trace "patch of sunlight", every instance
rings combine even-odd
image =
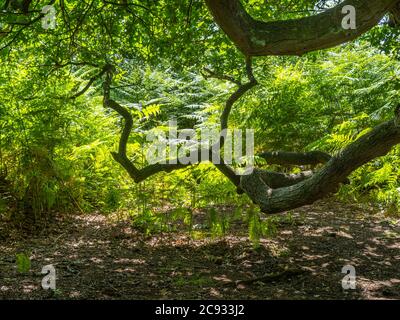
[[[225,275],[220,275],[222,276],[214,276],[213,279],[220,282],[227,283],[231,283],[232,281],[229,277]]]
[[[94,257],[90,258],[90,260],[91,262],[99,264],[104,262],[104,260],[100,258]]]
[[[39,288],[35,285],[29,284],[31,285],[24,285],[23,288],[23,292],[26,293],[32,293],[33,291],[38,289]]]
[[[136,273],[136,269],[131,268],[127,268],[123,269],[119,268],[120,269],[115,269],[114,272],[123,273],[128,272],[132,273]]]
[[[114,263],[123,264],[131,263],[132,264],[137,264],[141,265],[146,264],[146,260],[142,259],[134,259],[123,258],[115,260],[114,259]]]
[[[74,291],[70,293],[69,296],[71,298],[79,298],[81,295],[79,291]]]

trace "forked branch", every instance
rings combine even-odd
[[[113,152],[112,155],[115,161],[119,163],[128,173],[133,180],[137,183],[141,182],[154,175],[161,172],[171,172],[175,170],[182,169],[191,165],[192,163],[184,164],[177,160],[166,163],[158,163],[150,165],[140,169],[131,161],[127,155],[127,149],[129,138],[133,128],[134,123],[132,115],[127,108],[123,107],[115,101],[111,99],[111,85],[113,77],[114,69],[112,65],[106,65],[103,70],[106,76],[103,86],[104,95],[103,104],[105,108],[111,108],[124,118],[124,124],[119,143],[118,152]],[[219,171],[223,173],[229,180],[237,186],[240,186],[240,179],[230,167],[221,160],[215,165]],[[197,158],[201,160],[201,156],[204,152],[208,153],[209,159],[216,159],[219,155],[211,148],[209,149],[201,149],[197,150]]]

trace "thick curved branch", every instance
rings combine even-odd
[[[278,151],[276,152],[266,152],[259,154],[259,158],[260,157],[266,160],[268,164],[274,164],[286,166],[295,165],[299,166],[304,165],[308,165],[315,166],[319,164],[323,164],[328,162],[332,158],[329,154],[319,151],[313,151],[304,153],[300,152],[299,153],[295,152],[288,152]]]
[[[228,81],[238,86],[238,87],[230,96],[227,100],[220,118],[220,123],[221,133],[228,128],[228,123],[230,114],[235,103],[241,98],[249,91],[258,84],[258,83],[253,73],[252,60],[249,56],[246,60],[246,71],[248,82],[243,84],[242,82],[229,75],[219,74],[207,68],[204,69],[205,73],[202,75],[206,78],[204,79],[213,78],[221,80]],[[223,141],[220,146],[223,147]]]
[[[205,0],[208,7],[216,22],[243,53],[247,56],[288,55],[301,55],[308,52],[323,49],[330,48],[355,39],[378,24],[382,17],[397,4],[399,0],[347,0],[333,8],[319,14],[299,19],[267,22],[255,20],[247,13],[240,0]],[[345,30],[342,26],[342,21],[345,16],[342,12],[342,8],[347,5],[353,5],[356,10],[357,28],[353,30]]]
[[[252,175],[242,177],[241,182],[241,187],[250,197],[254,202],[260,206],[263,212],[270,214],[277,213],[296,208],[305,205],[311,204],[317,200],[337,191],[340,184],[344,182],[349,175],[355,170],[361,166],[378,157],[386,155],[394,146],[400,143],[400,115],[397,111],[395,119],[384,123],[378,126],[351,144],[334,157],[318,172],[312,175],[310,178],[291,186],[275,189],[267,184],[260,171],[256,170]]]

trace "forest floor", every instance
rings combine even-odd
[[[333,199],[295,210],[292,217],[280,223],[276,237],[261,240],[260,247],[256,249],[248,239],[246,224],[238,223],[227,235],[218,239],[202,238],[194,240],[187,232],[176,232],[145,236],[132,228],[130,221],[114,222],[100,214],[82,215],[60,215],[37,236],[25,235],[0,222],[0,299],[400,299],[400,220],[381,216],[372,209],[366,209],[359,205],[339,203]],[[57,274],[56,291],[46,291],[41,288],[42,267],[53,263]],[[343,290],[341,282],[344,276],[341,272],[344,265],[353,265],[356,270],[356,290]],[[26,273],[17,273],[15,255],[22,252],[29,253],[31,260],[31,270]],[[195,219],[203,219],[200,211]]]

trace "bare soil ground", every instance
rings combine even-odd
[[[293,211],[291,222],[280,223],[277,235],[270,239],[262,239],[260,248],[256,249],[248,239],[246,225],[238,223],[228,235],[218,239],[204,238],[195,240],[186,232],[166,233],[147,237],[131,227],[131,222],[112,222],[101,214],[66,216],[60,214],[49,226],[36,236],[12,230],[4,223],[0,223],[0,299],[400,299],[400,220],[385,218],[359,206],[340,203],[332,199]],[[41,289],[42,267],[53,263],[57,273],[57,288],[54,292]],[[341,272],[344,265],[352,265],[356,268],[357,286],[355,290],[343,290],[341,281],[344,276]],[[29,253],[32,265],[28,273],[22,274],[17,272],[15,255],[22,252]]]

